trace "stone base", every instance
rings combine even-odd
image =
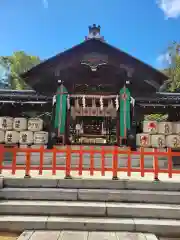
[[[3,187],[3,184],[4,180],[3,176],[0,176],[0,189],[4,188]]]

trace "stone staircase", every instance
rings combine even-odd
[[[41,179],[1,179],[0,200],[0,231],[7,231],[40,230],[68,230],[91,231],[117,231],[142,232],[155,234],[159,236],[180,236],[180,205],[178,205],[180,201],[180,184],[171,182],[153,182],[139,181],[87,180],[75,179],[71,180]]]

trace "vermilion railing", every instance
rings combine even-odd
[[[0,144],[0,173],[2,173],[2,170],[10,170],[13,175],[15,175],[17,170],[25,170],[25,175],[29,177],[32,170],[38,170],[39,175],[42,175],[44,170],[48,170],[52,171],[52,175],[56,175],[56,171],[60,170],[65,172],[66,177],[71,177],[71,171],[76,171],[80,177],[83,173],[83,171],[89,171],[91,176],[93,176],[95,171],[101,172],[101,175],[104,176],[106,172],[112,172],[113,179],[116,179],[119,172],[126,172],[128,177],[130,177],[132,173],[136,172],[140,173],[141,177],[145,177],[145,173],[153,173],[155,179],[159,179],[158,178],[159,173],[167,173],[168,177],[172,179],[172,174],[180,174],[180,169],[173,169],[172,156],[180,156],[180,152],[174,152],[169,148],[164,152],[157,149],[153,149],[153,152],[148,152],[143,148],[141,148],[137,151],[131,151],[130,148],[125,150],[120,149],[119,147],[115,146],[110,149],[103,146],[98,148],[91,145],[87,150],[87,147],[79,146],[79,149],[74,149],[70,146],[65,146],[61,149],[55,148],[49,150],[42,147],[38,149],[28,148],[20,148],[16,147],[12,148],[7,148]],[[122,160],[117,158],[119,154],[123,154],[127,156],[127,163],[125,167],[119,167],[119,162]],[[153,156],[153,168],[145,168],[145,156]],[[65,155],[65,162],[64,166],[60,166],[57,162],[57,154],[64,153]],[[39,153],[39,164],[33,165],[31,163],[31,153]],[[24,153],[26,157],[25,158],[24,164],[17,164],[17,153]],[[167,168],[162,170],[159,166],[159,162],[162,161],[159,157],[167,157]],[[48,165],[43,162],[45,161],[44,154],[47,153],[52,153],[52,164]],[[78,162],[75,166],[71,166],[71,155],[74,153],[78,153]],[[135,159],[132,159],[132,155],[139,156],[140,167],[132,167],[132,163]],[[84,154],[89,154],[90,161],[88,169],[83,167],[84,159]],[[105,158],[107,154],[112,154],[112,166],[106,166],[105,162]],[[12,152],[12,160],[5,164],[4,155],[5,152]],[[94,154],[100,154],[101,158],[100,159],[101,163],[101,167],[95,167],[95,161],[97,161]]]

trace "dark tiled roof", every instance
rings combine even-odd
[[[22,74],[22,76],[26,82],[30,85],[35,89],[40,92],[42,91],[42,85],[44,82],[49,83],[55,82],[57,79],[52,76],[56,76],[65,69],[80,64],[84,55],[89,54],[95,52],[102,54],[108,55],[109,60],[108,64],[116,66],[118,70],[121,68],[120,65],[124,65],[129,67],[133,69],[133,77],[142,83],[145,80],[152,80],[156,82],[160,85],[166,80],[167,80],[167,76],[145,63],[126,53],[125,52],[97,39],[91,39],[75,46],[74,47],[63,52],[45,61],[34,67],[27,72]],[[49,89],[50,93],[54,91],[53,87],[55,84]],[[71,82],[74,82],[73,78]],[[50,76],[49,78],[46,76]]]
[[[36,91],[30,90],[19,91],[9,90],[0,90],[0,100],[5,100],[24,101],[43,101],[52,102],[52,97],[40,95],[35,92]],[[167,105],[176,104],[180,104],[180,93],[156,93],[156,94],[148,96],[136,97],[135,98],[137,104],[150,104],[148,103]]]
[[[49,101],[53,98],[45,96],[41,95],[38,95],[35,91],[31,90],[10,90],[6,89],[8,90],[1,89],[0,92],[0,99],[3,100],[1,99],[16,100],[36,100]]]
[[[180,93],[157,93],[153,95],[148,97],[137,97],[136,100],[137,103],[159,103],[167,105],[170,104],[175,104],[179,103],[180,105]]]

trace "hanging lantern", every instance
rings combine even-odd
[[[108,100],[108,105],[107,110],[110,111],[114,108],[113,103],[113,101],[112,100]]]
[[[109,109],[112,110],[114,109],[113,102],[113,100],[110,100],[110,102]]]
[[[135,100],[132,96],[130,99],[130,102],[133,106],[133,108],[135,104]]]
[[[82,98],[82,103],[84,109],[86,106],[86,101],[85,96],[84,94]]]
[[[106,129],[104,127],[104,123],[102,121],[101,130],[101,134],[104,135],[106,134]]]
[[[92,108],[96,110],[96,105],[95,98],[93,98],[92,101]]]
[[[113,107],[111,102],[113,101],[108,100],[108,107],[106,109],[105,113],[106,117],[107,117],[111,116],[111,112],[112,108]]]
[[[117,94],[115,101],[116,110],[120,109],[119,108],[119,101],[118,96]]]
[[[91,115],[94,116],[98,115],[97,114],[97,110],[95,98],[94,99],[93,97],[92,102]]]
[[[103,105],[103,97],[101,95],[100,100],[100,108],[102,111],[104,106]]]
[[[75,108],[76,110],[80,109],[79,103],[79,99],[77,98],[75,101]]]
[[[76,116],[80,116],[81,114],[81,109],[79,103],[79,99],[77,99],[79,98],[75,99],[75,108]]]
[[[70,96],[68,94],[67,99],[67,108],[70,109]]]
[[[73,120],[77,119],[76,118],[76,111],[74,106],[72,106],[71,109],[71,115]]]
[[[80,131],[81,134],[85,133],[84,132],[83,126],[83,122],[79,125],[81,126]]]
[[[53,96],[52,105],[53,105],[53,107],[56,102],[56,95]]]

